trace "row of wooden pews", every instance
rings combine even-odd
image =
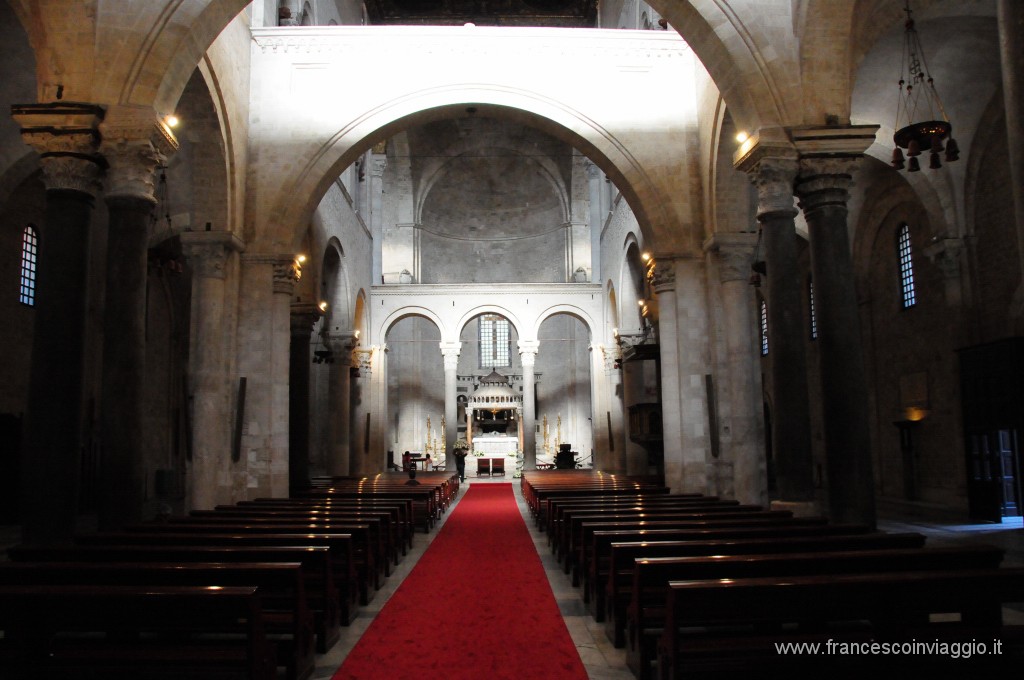
[[[1018,627],[1003,624],[1003,606],[1024,602],[1024,569],[1001,567],[1003,550],[990,546],[925,547],[925,537],[917,533],[884,533],[862,525],[832,523],[821,517],[802,517],[710,496],[671,493],[655,480],[577,471],[527,471],[522,478],[523,495],[557,558],[615,647],[625,647],[627,664],[638,678],[730,677],[771,670],[802,673],[856,669],[858,673],[905,668],[1004,670],[1024,661],[1024,636]],[[804,645],[802,654],[783,653],[785,644]],[[980,654],[979,641],[992,653],[998,644],[1000,654]]]
[[[341,627],[349,625],[411,548],[416,527],[429,531],[459,490],[456,474],[421,473],[413,486],[404,474],[318,480],[310,489],[291,498],[259,499],[130,526],[117,531],[77,535],[74,545],[20,545],[8,550],[9,562],[0,562],[0,662],[4,678],[167,678],[304,680],[314,674],[316,654],[326,653],[339,639]]]

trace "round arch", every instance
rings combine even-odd
[[[453,337],[455,341],[459,341],[461,334],[465,327],[473,318],[486,314],[494,314],[502,316],[507,319],[515,330],[520,340],[529,339],[523,335],[526,329],[526,325],[519,315],[506,307],[492,304],[474,306],[467,310],[460,315],[453,329],[454,333]]]
[[[566,304],[557,304],[546,308],[537,315],[533,329],[533,337],[536,338],[544,321],[556,315],[564,314],[575,317],[585,325],[590,335],[592,342],[597,334],[598,327],[597,322],[587,311],[577,306]]]
[[[407,317],[419,316],[427,319],[434,323],[440,333],[443,342],[446,335],[446,327],[441,317],[427,307],[417,306],[408,306],[397,310],[383,319],[378,327],[378,332],[376,337],[380,338],[382,342],[386,342],[387,334],[397,322]]]

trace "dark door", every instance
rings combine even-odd
[[[1001,485],[1001,516],[1017,516],[1021,514],[1021,506],[1019,478],[1017,467],[1017,434],[1015,430],[999,430],[996,436],[998,446],[997,453],[999,460],[999,473]]]
[[[967,466],[968,480],[968,500],[970,519],[977,521],[1001,523],[1002,513],[1000,462],[991,438],[988,433],[974,433],[969,436],[969,442]]]

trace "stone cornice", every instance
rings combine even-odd
[[[380,45],[390,39],[405,50],[419,54],[443,53],[448,54],[465,52],[467,58],[480,60],[493,53],[509,53],[514,42],[519,53],[532,59],[575,58],[606,62],[628,60],[621,68],[642,71],[652,68],[658,60],[681,57],[691,53],[688,45],[677,32],[609,30],[575,28],[571,30],[546,28],[435,26],[363,26],[352,28],[337,26],[330,29],[307,27],[261,27],[251,29],[254,44],[265,54],[324,55],[325,59],[333,55],[361,55],[387,48]],[[559,40],[554,42],[551,37],[557,32]]]
[[[849,126],[805,126],[789,128],[789,135],[795,147],[802,158],[812,156],[857,155],[863,154],[874,142],[879,125],[851,125]]]
[[[93,196],[98,194],[102,186],[100,177],[107,164],[99,153],[99,126],[105,114],[101,107],[89,104],[59,102],[48,104],[12,105],[12,117],[20,127],[23,141],[39,153],[45,183],[48,190],[73,190]]]
[[[500,289],[505,286],[513,288],[516,293],[525,295],[536,294],[555,294],[565,296],[588,296],[603,293],[603,286],[599,284],[567,283],[499,283],[495,284],[393,284],[371,287],[371,296],[412,296],[435,295],[458,296],[493,295],[496,288]]]

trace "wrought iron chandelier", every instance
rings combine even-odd
[[[937,92],[925,58],[910,6],[910,1],[906,0],[904,11],[906,15],[903,50],[900,69],[899,88],[894,138],[895,146],[892,158],[892,166],[898,170],[906,169],[910,172],[920,171],[919,154],[930,151],[930,169],[942,168],[940,153],[945,152],[945,160],[950,163],[959,159],[958,145],[952,137],[952,128]],[[906,148],[906,159],[902,150]]]

